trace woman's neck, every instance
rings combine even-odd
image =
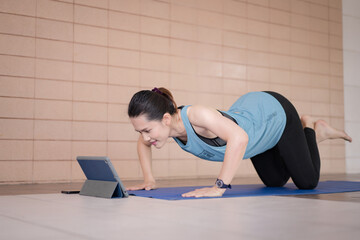
[[[187,135],[184,124],[183,123],[181,116],[181,111],[179,108],[177,112],[173,117],[172,120],[170,133],[170,137],[174,137],[182,139],[187,139]]]

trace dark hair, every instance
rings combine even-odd
[[[172,115],[176,113],[177,109],[177,106],[172,95],[170,91],[165,88],[154,88],[152,91],[148,90],[143,90],[136,93],[132,98],[129,104],[128,109],[128,115],[130,118],[137,117],[144,113],[149,121],[156,120],[161,120],[164,114],[168,113]]]

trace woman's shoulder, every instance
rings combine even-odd
[[[205,121],[211,120],[212,118],[217,117],[221,114],[216,110],[216,109],[202,105],[192,105],[187,107],[187,115],[189,119],[189,121],[193,124],[200,124],[200,125]]]

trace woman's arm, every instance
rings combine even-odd
[[[151,166],[152,156],[151,145],[148,143],[144,142],[143,138],[140,134],[137,144],[137,149],[138,155],[144,178],[144,182],[141,184],[129,187],[127,190],[142,190],[140,189],[150,190],[155,188],[155,180],[152,174],[152,170]]]
[[[224,161],[218,178],[222,180],[226,184],[230,184],[236,173],[242,159],[245,153],[248,141],[248,135],[244,130],[231,120],[222,116],[215,110],[198,105],[190,107],[188,114],[189,119],[192,124],[201,128],[205,128],[227,142],[227,146],[225,152]],[[193,196],[197,197],[206,196],[220,196],[226,191],[223,189],[218,189],[215,187],[207,189],[208,190],[202,189],[198,190],[182,195],[186,197]]]

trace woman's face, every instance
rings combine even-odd
[[[169,136],[170,132],[169,122],[167,118],[164,117],[162,120],[155,120],[149,121],[144,114],[134,118],[130,118],[131,121],[133,126],[134,126],[135,130],[141,134],[145,142],[149,142],[150,143],[157,148],[161,148],[166,142]]]

